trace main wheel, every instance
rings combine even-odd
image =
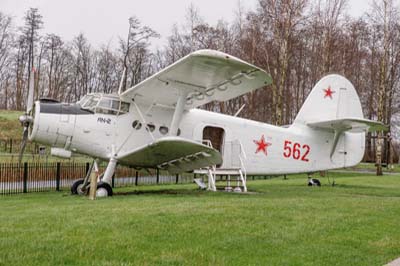
[[[80,180],[76,180],[71,187],[71,192],[72,194],[85,195],[86,193],[87,192],[83,191],[83,187],[84,179],[78,179]]]
[[[111,186],[107,183],[103,182],[100,181],[99,183],[98,181],[96,193],[96,197],[106,197],[111,196],[113,195],[113,191]]]

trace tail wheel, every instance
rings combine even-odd
[[[96,197],[108,197],[113,195],[113,191],[111,186],[107,183],[103,182],[100,182],[97,184]]]
[[[76,180],[71,187],[71,192],[72,194],[85,195],[86,193],[83,189],[83,187],[84,179],[78,179],[80,180]]]
[[[316,179],[312,178],[314,179],[309,179],[308,186],[321,186],[321,184],[319,180],[317,179]]]

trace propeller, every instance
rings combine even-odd
[[[28,138],[29,132],[29,127],[33,122],[33,118],[31,114],[32,108],[33,108],[34,88],[34,80],[35,70],[33,67],[30,73],[30,78],[28,88],[28,95],[25,114],[20,116],[19,119],[20,122],[23,127],[23,136],[20,147],[19,156],[19,163],[21,163],[22,159],[25,149]]]
[[[124,68],[121,79],[119,86],[118,93],[118,95],[121,95],[123,92],[123,88],[124,90],[126,89],[121,87],[123,87],[124,80],[126,73],[126,67],[124,67]]]

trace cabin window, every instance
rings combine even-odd
[[[142,126],[142,124],[138,121],[140,120],[136,120],[132,123],[132,127],[137,130],[139,130]]]
[[[159,130],[162,135],[166,135],[169,131],[168,127],[164,126],[160,126]]]
[[[146,129],[147,130],[151,132],[153,132],[155,129],[155,125],[153,124],[147,124]]]

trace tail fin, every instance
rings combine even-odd
[[[305,124],[339,119],[348,118],[363,118],[362,107],[359,98],[355,89],[351,82],[342,76],[334,74],[328,75],[321,79],[314,87],[301,108],[293,124]]]
[[[333,74],[326,76],[319,81],[312,90],[299,112],[293,124],[294,126],[299,125],[305,125],[311,128],[324,131],[331,132],[331,139],[327,140],[330,144],[330,152],[329,152],[332,168],[337,167],[351,166],[356,164],[361,160],[364,153],[365,132],[368,130],[372,131],[383,130],[387,128],[381,123],[369,120],[363,118],[361,103],[354,87],[351,82],[342,76]]]

